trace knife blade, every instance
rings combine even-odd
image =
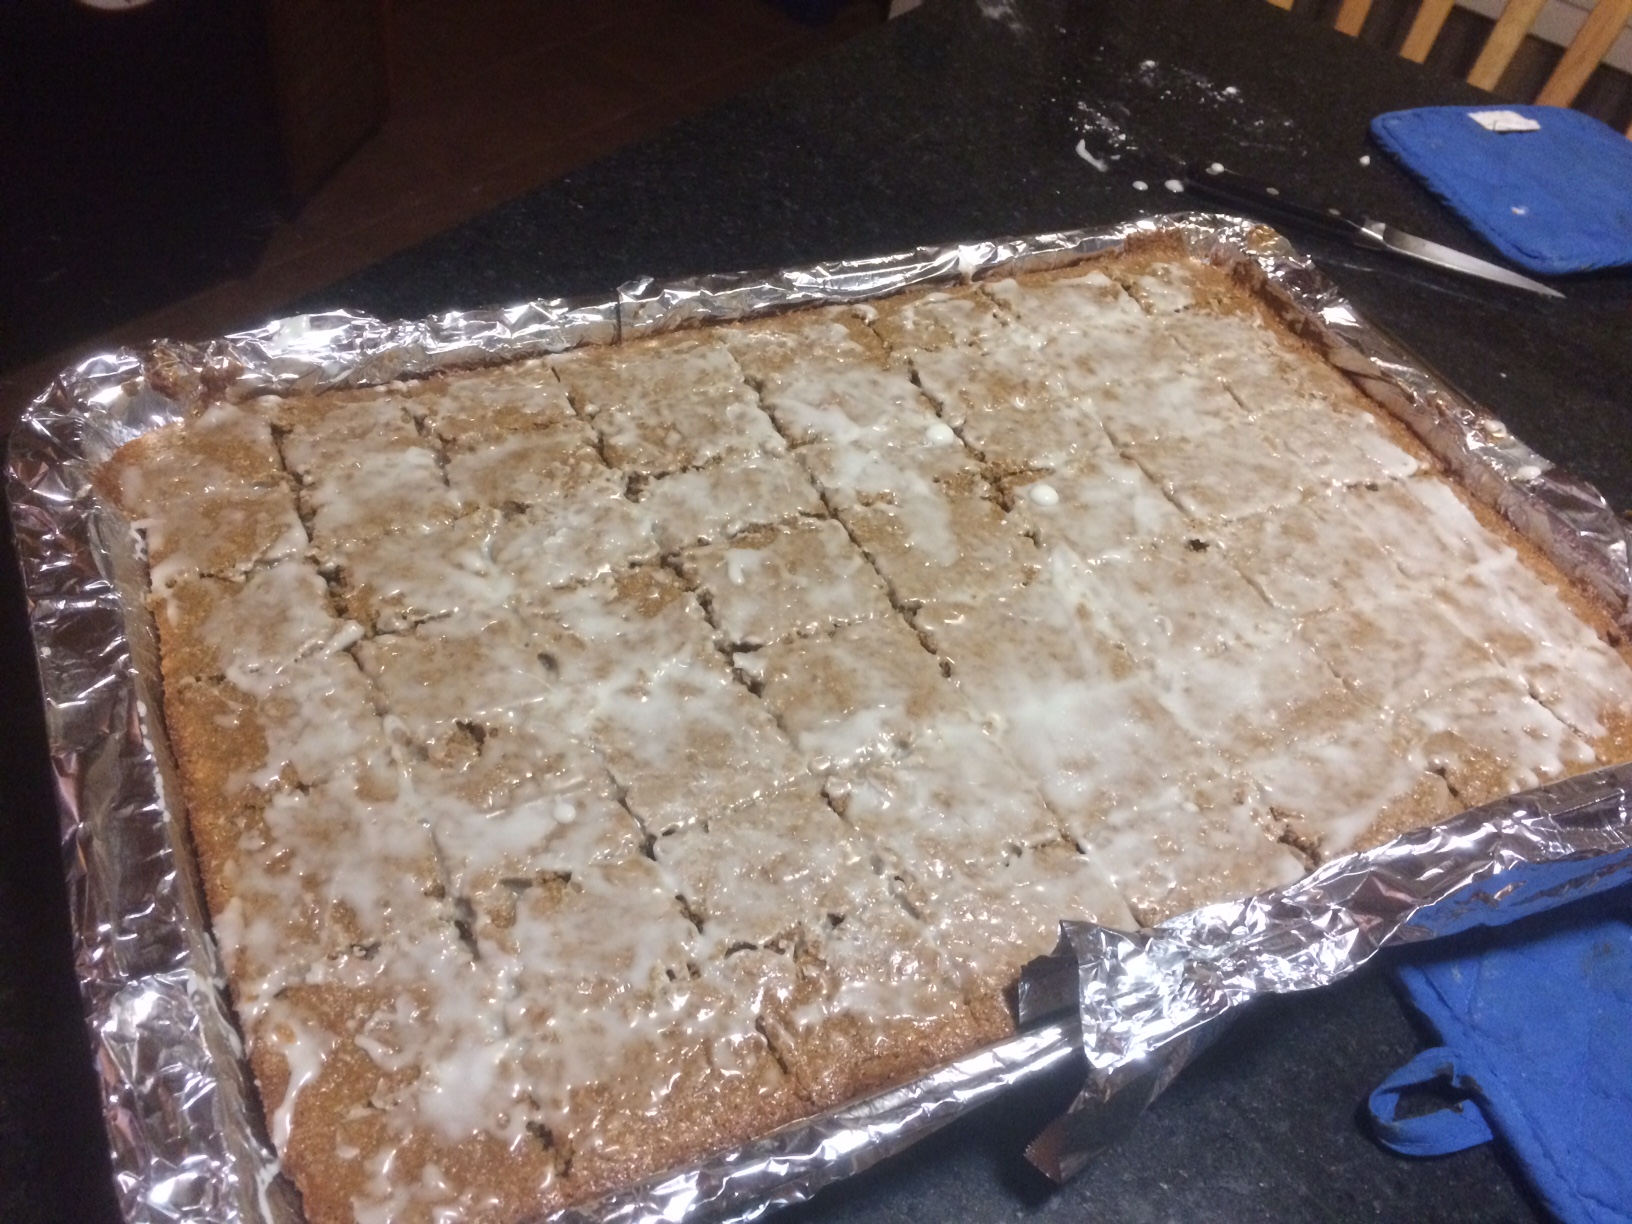
[[[1203,195],[1250,207],[1253,211],[1332,234],[1358,246],[1389,252],[1427,265],[1557,299],[1565,298],[1561,292],[1492,262],[1406,232],[1383,222],[1353,218],[1336,209],[1320,209],[1285,198],[1275,188],[1264,186],[1215,163],[1207,168],[1190,170],[1184,179],[1187,187]]]

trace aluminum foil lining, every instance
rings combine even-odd
[[[371,384],[812,304],[859,300],[907,288],[1046,268],[1155,239],[1178,237],[1193,257],[1243,269],[1330,358],[1416,431],[1471,488],[1608,605],[1632,631],[1632,580],[1625,529],[1594,490],[1558,471],[1359,318],[1328,282],[1271,229],[1225,216],[1185,214],[1102,229],[942,247],[783,272],[629,284],[607,300],[537,302],[394,324],[342,311],[287,319],[201,346],[160,344],[98,356],[64,372],[33,404],[11,437],[8,494],[44,691],[79,976],[92,1038],[122,1215],[133,1224],[297,1224],[300,1209],[265,1136],[180,816],[166,798],[180,793],[156,703],[156,641],[136,539],[94,494],[89,475],[120,446],[207,399]],[[1443,933],[1520,904],[1536,908],[1627,877],[1632,837],[1626,769],[1605,771],[1501,803],[1328,866],[1288,889],[1191,913],[1135,937],[1076,925],[1027,978],[1026,1031],[918,1081],[786,1129],[696,1168],[559,1217],[620,1223],[747,1220],[880,1160],[1017,1081],[1087,1057],[1088,1083],[1074,1110],[1035,1145],[1038,1162],[1063,1176],[1145,1105],[1238,1003],[1259,992],[1314,987],[1350,971],[1386,943]]]
[[[1234,1010],[1260,995],[1314,989],[1350,974],[1385,946],[1450,935],[1473,927],[1506,923],[1632,879],[1632,766],[1622,764],[1508,798],[1366,852],[1337,860],[1286,888],[1238,902],[1206,906],[1133,936],[1082,922],[1063,922],[1059,948],[1025,968],[1018,997],[1021,1026],[1064,1011],[1076,1019],[1087,1068],[1086,1083],[1066,1114],[1051,1124],[1027,1149],[1030,1160],[1054,1180],[1063,1181],[1124,1132],[1128,1123],[1214,1035]]]

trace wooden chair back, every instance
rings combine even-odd
[[[1569,106],[1632,17],[1632,0],[1598,0],[1534,101],[1542,105]],[[1470,83],[1487,90],[1495,87],[1548,0],[1508,0],[1467,79]],[[1405,58],[1420,63],[1426,59],[1456,0],[1422,0],[1399,52]],[[1354,37],[1359,34],[1374,0],[1343,0],[1334,27]],[[1291,9],[1294,0],[1269,0],[1280,8]]]

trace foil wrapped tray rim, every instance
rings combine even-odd
[[[294,316],[198,345],[160,343],[93,356],[64,372],[35,400],[11,435],[7,488],[45,692],[79,975],[97,1059],[121,1209],[128,1221],[222,1221],[290,1224],[300,1212],[262,1130],[184,835],[163,797],[180,792],[155,711],[152,624],[142,625],[130,546],[90,493],[89,470],[125,442],[180,415],[205,398],[374,384],[812,304],[857,301],[906,288],[1051,267],[1150,236],[1179,235],[1193,256],[1253,267],[1334,361],[1453,465],[1463,482],[1604,599],[1624,629],[1632,629],[1628,533],[1595,491],[1554,468],[1373,328],[1276,231],[1235,217],[1182,213],[1115,226],[935,247],[784,271],[628,283],[611,296],[540,301],[395,323],[344,311]],[[1130,1092],[1114,1091],[1152,1051],[1121,1058],[1105,1049],[1138,1046],[1126,1032],[1105,1044],[1080,996],[1076,1022],[1048,1018],[1013,1039],[888,1093],[782,1130],[760,1143],[561,1218],[658,1221],[749,1219],[881,1158],[1013,1082],[1091,1046],[1089,1096],[1099,1092],[1100,1120],[1138,1107],[1177,1072],[1201,1027],[1182,1027],[1162,1037],[1167,1057]],[[1178,927],[1170,922],[1126,945],[1080,929],[1077,974],[1144,963],[1186,964]],[[1213,907],[1182,918],[1196,947],[1217,950],[1221,930],[1290,928],[1273,893],[1236,904],[1228,922]],[[1618,822],[1591,862],[1618,862],[1626,834],[1625,776],[1602,781]],[[1462,843],[1463,872],[1488,871],[1495,859]],[[1356,860],[1344,878],[1365,880],[1371,868]]]

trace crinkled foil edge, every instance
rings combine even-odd
[[[1632,880],[1632,763],[1584,774],[1476,808],[1439,825],[1412,832],[1375,849],[1335,860],[1288,887],[1234,902],[1205,906],[1133,935],[1081,922],[1064,922],[1057,951],[1026,966],[1018,992],[1021,1024],[1069,1013],[1086,1060],[1086,1083],[1067,1113],[1049,1125],[1027,1149],[1029,1159],[1055,1181],[1065,1180],[1125,1133],[1132,1120],[1218,1032],[1234,1010],[1262,995],[1315,989],[1347,976],[1385,947],[1452,935],[1477,926],[1503,924]]]
[[[146,579],[135,532],[92,488],[91,475],[122,444],[175,420],[214,396],[242,397],[384,382],[459,365],[491,363],[617,339],[617,302],[542,302],[398,325],[344,312],[290,318],[200,346],[162,344],[95,357],[61,374],[30,407],[10,437],[7,492],[43,692],[78,977],[92,1043],[120,1210],[129,1224],[299,1224],[303,1217],[291,1184],[280,1175],[227,998],[227,989],[180,810],[166,800],[181,793],[159,710],[156,631],[145,601]]]
[[[95,357],[63,373],[32,405],[12,435],[6,484],[44,692],[77,963],[97,1065],[121,1211],[129,1224],[298,1224],[299,1206],[266,1139],[182,823],[165,796],[180,794],[158,710],[155,637],[135,534],[92,490],[90,473],[121,445],[211,399],[372,384],[819,303],[858,301],[910,287],[1044,269],[1151,240],[1181,239],[1190,255],[1244,271],[1377,400],[1405,421],[1466,483],[1632,627],[1632,580],[1625,529],[1594,490],[1554,468],[1361,319],[1331,284],[1271,229],[1225,216],[1186,214],[1105,228],[948,246],[788,271],[629,284],[607,300],[545,301],[395,324],[344,312],[300,316],[199,346],[162,344]],[[1205,1039],[1206,1025],[1254,993],[1320,984],[1353,969],[1384,942],[1438,933],[1416,881],[1431,880],[1442,899],[1529,864],[1552,871],[1538,904],[1626,875],[1628,773],[1610,770],[1568,784],[1573,805],[1522,796],[1330,865],[1289,889],[1187,915],[1136,936],[1068,926],[1057,959],[1040,963],[1028,984],[1027,1031],[912,1083],[796,1125],[687,1171],[554,1217],[563,1221],[746,1221],[872,1164],[1024,1079],[1088,1057],[1090,1080],[1055,1151],[1063,1170],[1083,1149],[1082,1126],[1096,1135],[1143,1106]]]

